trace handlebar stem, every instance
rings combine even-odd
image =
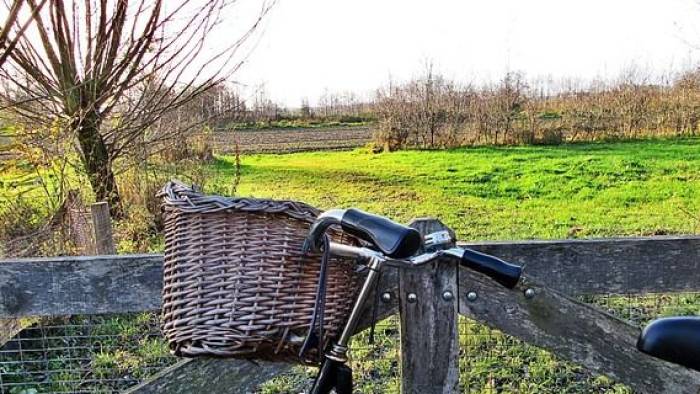
[[[351,312],[347,322],[336,344],[339,348],[347,350],[347,346],[354,332],[361,315],[361,311],[373,288],[379,277],[382,264],[386,261],[380,254],[375,254],[370,257],[368,264],[369,272]],[[336,361],[346,362],[345,352],[332,352],[330,356],[334,356]]]

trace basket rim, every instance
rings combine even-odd
[[[174,179],[167,182],[163,188],[155,196],[163,199],[162,206],[173,208],[185,213],[212,213],[224,211],[237,211],[249,213],[270,213],[285,214],[293,218],[312,223],[321,212],[320,210],[303,202],[291,200],[281,200],[241,197],[228,197],[216,195],[208,195],[203,193],[194,185],[189,186],[178,180]]]

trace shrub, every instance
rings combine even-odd
[[[170,140],[159,148],[160,155],[165,161],[172,162],[179,162],[185,160],[196,160],[202,162],[210,162],[214,157],[213,153],[214,143],[214,135],[210,128],[206,127],[198,132],[192,132],[181,138]]]

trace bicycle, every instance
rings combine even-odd
[[[365,261],[369,270],[346,323],[339,337],[325,353],[318,373],[311,390],[310,394],[325,394],[334,389],[337,394],[352,394],[352,371],[346,364],[349,341],[356,328],[362,309],[379,277],[382,267],[387,266],[402,268],[419,267],[444,256],[458,261],[461,265],[487,275],[505,287],[512,288],[516,286],[522,273],[522,268],[495,257],[466,248],[453,248],[429,251],[419,255],[415,255],[421,247],[434,249],[452,242],[451,236],[445,231],[429,234],[423,238],[417,230],[401,225],[386,218],[354,209],[341,210],[337,209],[328,211],[320,215],[312,226],[303,248],[305,252],[320,251],[334,255],[355,258]],[[340,226],[342,230],[367,242],[367,246],[358,247],[330,242],[325,236],[326,229],[335,225]]]
[[[338,394],[352,394],[352,369],[346,364],[349,341],[356,328],[362,309],[379,277],[382,267],[387,266],[402,268],[420,267],[441,257],[449,257],[463,266],[488,276],[506,288],[514,288],[520,280],[523,268],[496,257],[467,248],[438,249],[454,241],[446,230],[423,236],[416,230],[382,217],[351,208],[346,210],[338,209],[328,211],[320,215],[311,227],[303,248],[305,252],[312,251],[359,259],[365,262],[368,272],[348,319],[337,340],[326,349],[319,370],[312,387],[310,394],[325,394],[334,390]],[[657,358],[700,371],[700,317],[673,317],[660,319],[651,323],[641,332],[637,344],[638,350]],[[324,233],[330,226],[338,226],[344,231],[368,243],[359,247],[330,242]],[[429,250],[419,255],[415,255],[422,246]]]

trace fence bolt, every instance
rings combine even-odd
[[[451,291],[447,290],[443,292],[442,295],[443,300],[448,301],[450,301],[454,299],[453,294]]]
[[[392,297],[391,293],[387,292],[384,292],[381,296],[382,301],[386,303],[390,302],[392,298]]]
[[[535,295],[535,290],[531,288],[527,288],[524,292],[525,297],[528,299],[532,299]]]
[[[473,302],[477,300],[478,296],[476,292],[472,291],[471,291],[467,293],[467,300],[471,302]]]
[[[407,297],[407,301],[410,303],[415,303],[417,300],[417,295],[414,293],[409,293]]]

